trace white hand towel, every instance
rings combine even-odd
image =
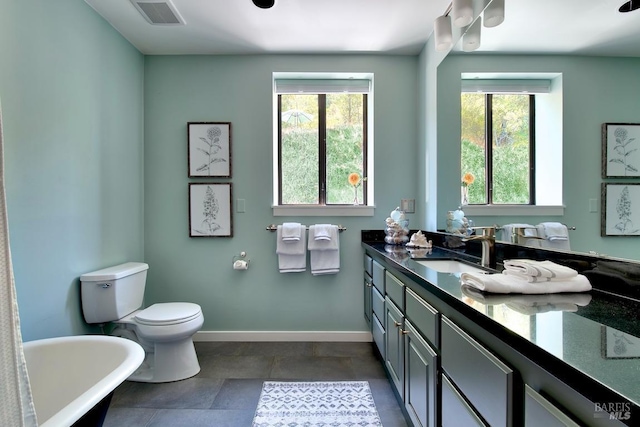
[[[557,264],[551,261],[539,261],[524,259],[516,259],[512,260],[505,260],[503,274],[516,276],[526,280],[532,283],[569,279],[576,276],[578,272],[571,268]]]
[[[302,225],[299,223],[294,223],[286,222],[282,224],[282,241],[299,241],[304,230],[302,230]]]
[[[321,240],[309,239],[308,247],[310,255],[311,274],[315,275],[338,274],[340,267],[340,261],[339,240],[338,227],[334,225],[329,225],[329,233],[330,240]],[[315,225],[309,226],[309,234],[315,236]]]
[[[282,240],[282,226],[277,226],[276,247],[276,252],[278,256],[278,264],[280,273],[287,273],[302,272],[306,271],[306,233],[302,232],[298,241],[286,241]]]
[[[540,240],[542,248],[546,248],[560,250],[570,250],[570,244],[567,227],[563,224],[555,222],[545,222],[537,225],[538,235],[545,240]]]
[[[538,231],[534,225],[522,223],[514,223],[512,224],[507,224],[502,227],[501,240],[507,242],[536,247],[540,247],[540,241],[535,237],[538,237]],[[516,228],[522,228],[522,235],[518,234],[514,239],[513,233]]]
[[[462,273],[461,278],[461,284],[470,286],[484,292],[497,293],[547,294],[550,293],[573,292],[583,292],[592,290],[591,284],[585,276],[579,275],[568,279],[551,281],[538,283],[531,283],[526,280],[514,275],[496,274],[487,274],[475,273]]]
[[[313,229],[313,234],[314,240],[331,240],[331,230],[333,226],[330,224],[316,224]]]

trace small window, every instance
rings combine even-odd
[[[371,81],[367,79],[325,79],[293,78],[281,79],[275,78],[276,110],[275,154],[277,158],[277,171],[274,177],[274,201],[276,206],[313,206],[317,207],[336,206],[369,206],[369,193],[368,167],[371,125],[369,118]]]
[[[524,205],[535,205],[535,95],[519,94],[461,93],[461,170],[463,174],[471,173],[473,177],[473,184],[468,186],[468,203],[496,205],[501,204]]]

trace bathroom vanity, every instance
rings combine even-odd
[[[537,295],[503,295],[462,292],[458,271],[479,266],[479,246],[444,233],[428,233],[435,243],[432,251],[411,251],[400,245],[385,245],[379,231],[362,231],[362,244],[364,251],[364,315],[371,328],[374,343],[407,416],[415,426],[459,426],[463,425],[518,426],[597,426],[638,425],[640,417],[640,302],[635,298],[633,285],[624,296],[617,291],[624,290],[627,278],[598,267],[599,258],[538,250],[497,243],[498,261],[511,258],[550,259],[574,267],[591,279],[594,289],[589,293]]]

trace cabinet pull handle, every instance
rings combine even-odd
[[[367,283],[366,285],[367,287],[371,287],[374,286],[370,283]]]
[[[400,329],[400,333],[404,335],[406,335],[410,333],[410,331],[406,330]]]
[[[402,326],[402,324],[403,323],[399,322],[394,321],[395,326],[398,327]]]

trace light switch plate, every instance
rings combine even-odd
[[[236,202],[236,211],[239,213],[244,213],[245,211],[245,199],[237,199]]]
[[[400,209],[406,213],[415,213],[415,199],[401,199]]]
[[[589,199],[589,212],[592,213],[596,213],[598,212],[597,199]]]

